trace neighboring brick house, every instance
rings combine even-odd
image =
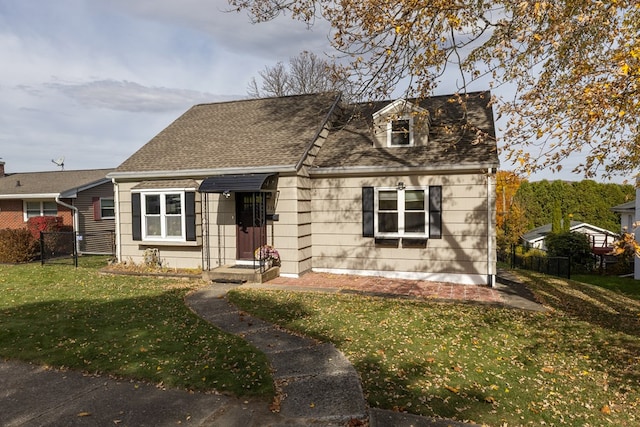
[[[157,250],[165,265],[178,268],[202,267],[205,272],[254,262],[255,249],[267,243],[278,249],[281,260],[280,275],[293,277],[312,271],[433,280],[470,284],[494,284],[496,269],[494,177],[499,165],[490,92],[469,93],[464,104],[452,95],[433,97],[420,102],[401,100],[350,105],[341,103],[339,94],[327,93],[195,105],[109,174],[116,184],[118,259],[142,262],[147,249]]]
[[[10,228],[11,229],[26,228],[28,218],[36,216],[52,216],[61,217],[63,224],[78,233],[79,251],[85,253],[114,253],[115,210],[113,184],[106,176],[113,169],[52,171],[20,173],[5,173],[5,162],[0,161],[0,229]]]

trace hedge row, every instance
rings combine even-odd
[[[40,249],[39,241],[33,238],[32,233],[27,229],[2,229],[0,232],[0,263],[23,263],[32,261],[38,256]]]

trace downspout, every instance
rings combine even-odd
[[[491,236],[495,234],[495,230],[492,213],[493,206],[496,205],[492,201],[492,176],[493,168],[489,167],[487,175],[487,264],[487,284],[491,287],[495,287],[495,271],[493,271],[493,267],[495,264],[495,251],[493,247],[493,240]]]
[[[73,212],[72,217],[73,227],[73,231],[77,232],[78,230],[79,223],[78,212],[78,208],[72,205],[66,203],[60,200],[60,194],[57,194],[55,198],[55,202],[60,205],[68,208],[72,210]]]
[[[635,237],[636,241],[640,241],[640,177],[636,181],[636,196],[635,203],[634,224],[636,225],[635,230]],[[634,280],[640,280],[640,257],[636,256],[634,258]]]
[[[119,192],[118,185],[115,179],[116,178],[112,178],[112,182],[114,187],[114,198],[115,220],[115,236],[116,242],[115,240],[116,250],[116,258],[118,262],[121,262],[121,243],[120,245],[121,237],[120,228],[119,205]]]

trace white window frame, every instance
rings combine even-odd
[[[169,189],[160,191],[155,190],[144,191],[140,191],[141,225],[142,241],[167,241],[186,242],[186,223],[185,200],[185,190],[173,190]],[[156,195],[160,197],[160,214],[156,215],[160,218],[160,235],[148,235],[147,220],[148,216],[146,206],[147,196],[154,196]],[[169,195],[180,195],[180,200],[181,214],[166,214],[166,197]],[[181,235],[171,236],[167,235],[167,228],[166,221],[168,217],[175,217],[179,216],[181,221]]]
[[[45,215],[48,216],[58,216],[58,206],[56,202],[52,200],[23,200],[23,213],[24,221],[27,222],[29,218],[34,217],[45,216],[44,203],[53,203],[56,207],[56,213],[53,215]],[[28,203],[39,203],[39,215],[29,215],[27,207]]]
[[[106,198],[101,198],[99,199],[100,207],[99,205],[100,213],[100,218],[103,219],[115,219],[115,201],[113,197],[104,197]],[[105,208],[103,206],[103,201],[106,200],[110,200],[113,206],[106,209],[112,209],[113,211],[113,215],[104,215],[103,213]]]
[[[404,115],[402,116],[390,118],[387,124],[387,147],[407,147],[414,146],[414,120],[412,116],[408,115]],[[409,121],[409,144],[393,144],[393,123],[399,121]]]
[[[413,186],[411,187],[376,187],[374,190],[374,236],[377,238],[408,238],[425,239],[429,237],[429,186]],[[405,231],[405,197],[406,191],[415,191],[420,190],[424,192],[424,232],[421,233]],[[398,232],[383,232],[379,231],[379,215],[381,211],[379,208],[379,193],[382,191],[395,191],[397,194],[397,209],[393,212],[397,213]],[[408,211],[411,212],[420,212],[418,211]]]

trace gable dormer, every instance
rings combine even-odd
[[[426,146],[428,142],[429,126],[429,111],[406,100],[398,99],[372,114],[373,123],[373,130],[375,145],[382,148],[389,148],[419,146]]]

